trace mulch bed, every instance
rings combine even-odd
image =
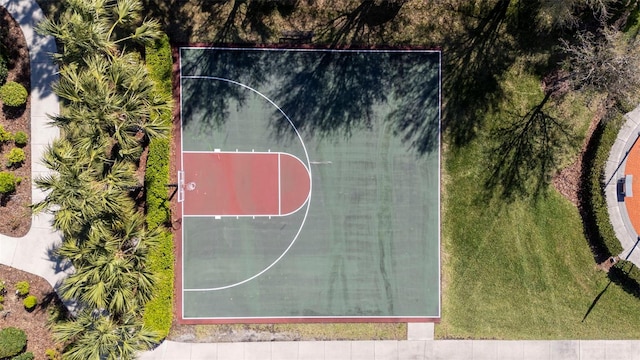
[[[27,234],[31,226],[31,211],[28,207],[31,203],[31,167],[30,98],[28,98],[26,107],[15,109],[0,106],[0,124],[8,131],[14,134],[18,131],[22,131],[28,134],[30,140],[23,149],[26,156],[25,162],[19,167],[10,169],[6,168],[6,161],[5,156],[16,146],[11,142],[0,145],[0,171],[10,171],[22,179],[15,192],[4,199],[0,199],[0,234],[16,237],[20,237]],[[5,9],[0,6],[0,41],[7,50],[9,60],[7,81],[15,81],[25,86],[26,90],[30,90],[30,69],[28,48],[20,27]]]
[[[0,264],[0,281],[4,281],[6,291],[2,305],[4,309],[0,313],[0,328],[15,327],[24,330],[27,336],[27,351],[32,351],[36,359],[47,359],[45,353],[46,349],[57,349],[50,332],[47,327],[47,321],[51,313],[57,311],[60,307],[60,302],[52,287],[45,279],[33,274]],[[20,281],[27,281],[30,285],[30,295],[37,296],[38,304],[34,310],[30,312],[25,309],[23,303],[23,298],[17,295],[15,284]]]

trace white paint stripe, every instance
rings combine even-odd
[[[208,47],[186,46],[184,47],[180,47],[181,50],[213,50],[236,51],[244,52],[255,51],[260,51],[264,52],[268,51],[275,52],[310,52],[343,53],[441,53],[441,50],[417,49],[408,49],[404,50],[400,49],[395,50],[393,49],[368,49],[364,50],[344,49],[313,49],[291,48],[236,48],[214,47]]]
[[[184,171],[184,141],[183,110],[184,106],[183,101],[183,89],[184,85],[182,81],[182,55],[183,49],[180,49],[179,53],[179,57],[180,89],[179,93],[180,111],[180,143],[181,147],[180,162],[180,166]],[[185,241],[184,226],[180,226],[181,236],[181,283],[183,287],[185,283],[185,270],[184,266],[185,254]],[[184,287],[181,292],[181,316],[185,317],[184,316],[184,311],[185,307],[184,303]],[[184,218],[185,211],[184,200],[181,204],[182,215]]]
[[[281,204],[281,155],[282,154],[278,153],[278,200],[278,215],[282,215]]]

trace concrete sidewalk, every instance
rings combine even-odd
[[[518,360],[627,360],[640,359],[640,341],[522,341],[460,340],[425,340],[411,341],[329,341],[307,342],[263,342],[245,343],[189,344],[166,341],[154,351],[143,354],[139,359],[148,360],[301,360],[415,360],[421,359],[464,360],[486,359],[491,360],[505,359]]]
[[[52,61],[49,54],[56,51],[55,40],[51,37],[45,37],[35,33],[34,26],[45,17],[35,0],[0,0],[0,5],[6,8],[12,16],[19,24],[26,40],[30,56],[31,82],[31,134],[30,139],[32,175],[32,201],[36,202],[43,199],[45,195],[33,185],[33,179],[48,173],[48,169],[39,162],[46,147],[59,133],[57,128],[49,126],[47,114],[57,114],[59,110],[59,104],[57,96],[53,94],[51,85],[57,78],[57,67]],[[16,238],[0,235],[0,263],[39,275],[44,278],[55,288],[57,283],[66,275],[66,271],[55,259],[50,256],[50,250],[59,239],[59,235],[54,232],[51,227],[52,216],[47,214],[32,217],[32,226],[28,234],[20,238]]]

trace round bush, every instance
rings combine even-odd
[[[19,147],[23,147],[27,144],[28,140],[28,137],[26,133],[22,131],[19,131],[15,133],[14,137],[14,141],[15,145]]]
[[[12,358],[11,360],[33,360],[34,358],[34,354],[31,352],[26,352]]]
[[[29,295],[23,300],[23,304],[25,308],[25,309],[30,310],[34,309],[37,304],[37,299],[35,296],[31,295]]]
[[[10,141],[14,139],[12,133],[8,131],[7,132],[1,124],[0,127],[0,142],[6,142]]]
[[[24,86],[16,82],[10,81],[0,87],[0,99],[5,105],[13,107],[18,107],[24,105],[26,102],[28,95],[27,91]]]
[[[54,349],[48,348],[50,349],[46,349],[45,354],[46,355],[48,360],[56,360],[58,357],[58,352]]]
[[[13,173],[7,172],[0,172],[0,195],[5,195],[14,192],[17,184],[19,180]]]
[[[0,358],[10,357],[18,354],[25,348],[27,340],[26,335],[23,330],[13,327],[10,327],[0,330]]]
[[[7,166],[10,167],[22,164],[26,159],[26,157],[24,152],[25,151],[20,148],[13,148],[6,157],[7,162]]]
[[[30,288],[30,286],[28,282],[26,281],[21,281],[17,283],[16,284],[16,293],[20,296],[24,296],[28,295]]]

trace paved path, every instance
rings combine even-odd
[[[157,349],[140,357],[143,360],[155,359],[160,360],[297,360],[421,360],[439,359],[446,360],[502,359],[517,360],[626,360],[640,359],[640,341],[504,341],[460,340],[424,340],[420,341],[346,341],[229,343],[207,344],[186,344],[166,341]]]
[[[640,249],[636,249],[635,246],[638,241],[638,234],[631,224],[624,201],[619,201],[618,186],[618,180],[625,176],[625,170],[627,155],[640,136],[640,106],[629,113],[625,115],[626,122],[622,127],[610,152],[608,160],[605,167],[605,192],[609,216],[617,238],[619,239],[624,250],[619,256],[623,259],[627,259],[633,262],[636,266],[640,266]],[[640,181],[638,178],[633,181]]]
[[[29,49],[31,73],[31,136],[30,140],[31,152],[32,179],[47,173],[48,169],[39,163],[46,146],[58,135],[58,129],[47,124],[49,120],[46,114],[57,114],[60,110],[57,96],[51,92],[51,84],[56,78],[57,69],[48,55],[56,50],[54,38],[50,37],[44,37],[35,33],[34,26],[44,17],[42,12],[34,0],[0,0],[0,5],[6,8],[15,20],[19,23],[26,40]],[[16,238],[0,235],[0,263],[39,275],[47,280],[53,287],[65,276],[65,272],[54,259],[49,256],[49,251],[60,238],[53,230],[50,225],[53,216],[45,214],[32,217],[32,226],[28,234],[20,238]],[[32,185],[32,200],[36,202],[44,198],[44,194]]]
[[[142,360],[247,360],[251,359],[270,360],[324,359],[329,360],[355,359],[380,360],[444,359],[448,360],[463,359],[542,359],[585,360],[640,359],[640,341],[493,341],[471,340],[433,340],[433,324],[410,324],[407,341],[326,341],[195,344],[166,341],[153,351],[140,354]],[[50,83],[55,82],[57,69],[47,54],[56,50],[53,38],[36,35],[32,27],[43,18],[42,12],[34,0],[0,0],[0,5],[6,8],[19,23],[27,41],[31,59],[31,141],[33,177],[48,173],[48,169],[38,163],[45,148],[58,134],[58,130],[47,125],[48,119],[46,114],[56,114],[59,110],[58,99],[51,91]],[[50,225],[51,215],[34,216],[31,231],[23,238],[13,238],[0,235],[0,263],[37,274],[48,280],[54,286],[67,274],[49,254],[49,250],[59,241],[59,235],[52,231]],[[627,115],[628,121],[612,151],[612,157],[607,166],[608,174],[616,175],[617,167],[623,159],[624,150],[630,148],[629,142],[640,129],[640,108]],[[610,209],[617,232],[627,253],[633,248],[637,234],[626,229],[620,204],[610,202]],[[33,187],[32,195],[34,202],[42,199],[44,194]],[[640,265],[640,250],[631,254],[631,260]]]

